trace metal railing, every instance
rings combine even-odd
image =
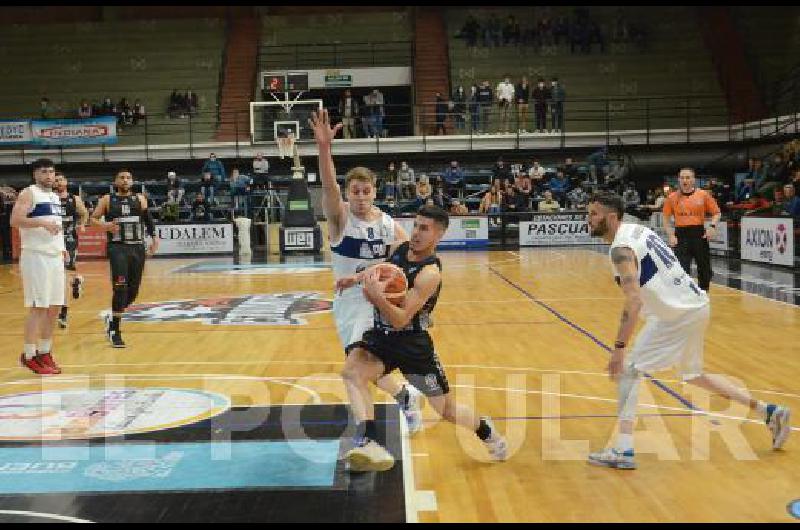
[[[382,66],[409,66],[413,63],[414,51],[413,41],[398,41],[394,42],[308,44],[262,45],[259,50],[259,65],[260,69],[311,68]]]

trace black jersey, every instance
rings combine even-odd
[[[409,242],[405,242],[398,247],[386,261],[398,266],[403,270],[407,279],[409,289],[413,288],[416,277],[423,268],[429,265],[436,265],[441,272],[441,261],[435,254],[417,262],[408,260]],[[424,332],[433,325],[431,314],[438,300],[441,288],[441,281],[436,290],[402,331]],[[375,312],[374,324],[376,329],[388,331],[395,331],[391,324],[385,320],[376,307]]]
[[[144,240],[143,217],[144,213],[139,196],[135,194],[127,196],[120,196],[116,194],[111,194],[110,196],[108,212],[105,214],[106,221],[110,222],[116,220],[119,226],[119,231],[115,233],[108,232],[108,243],[114,243],[137,244],[144,244]]]
[[[77,243],[77,228],[79,220],[79,216],[76,205],[76,196],[70,194],[65,197],[60,197],[61,206],[62,228],[66,245],[73,245]]]

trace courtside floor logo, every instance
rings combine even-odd
[[[61,440],[119,436],[123,435],[156,431],[185,425],[208,419],[224,412],[230,408],[230,399],[226,396],[208,391],[161,388],[120,388],[94,390],[86,389],[17,394],[0,397],[0,440]]]
[[[184,300],[139,304],[129,307],[124,316],[124,320],[135,322],[167,322],[200,321],[206,324],[219,325],[304,325],[308,323],[301,316],[331,311],[332,302],[320,297],[319,293],[307,292],[291,292],[262,295],[247,295],[204,299]]]

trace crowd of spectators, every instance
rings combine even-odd
[[[569,45],[571,53],[591,54],[596,46],[601,54],[606,52],[608,42],[633,44],[643,51],[647,45],[647,34],[642,24],[630,22],[622,9],[617,10],[613,21],[607,24],[601,24],[586,7],[575,7],[571,16],[563,15],[552,17],[547,9],[538,17],[520,21],[515,14],[509,14],[504,20],[494,11],[481,20],[471,14],[455,37],[463,39],[468,47],[520,47],[531,48],[539,52],[544,47]]]
[[[384,125],[386,115],[384,94],[378,88],[374,88],[360,98],[354,96],[351,89],[346,89],[342,94],[337,108],[338,120],[343,123],[342,134],[345,139],[362,137],[369,138],[384,137],[388,136],[388,131]]]
[[[168,101],[167,113],[170,118],[185,118],[188,116],[195,116],[199,108],[199,100],[197,94],[190,89],[185,92],[180,92],[176,89],[173,89]]]

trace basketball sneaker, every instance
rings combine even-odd
[[[127,346],[123,340],[119,331],[109,331],[109,338],[113,347],[116,348],[124,348]]]
[[[347,470],[354,472],[381,471],[386,471],[390,469],[394,466],[395,461],[393,457],[385,448],[375,441],[367,438],[363,438],[358,442],[356,446],[345,454],[345,461]]]
[[[58,367],[53,358],[51,353],[49,352],[45,354],[40,354],[35,357],[41,365],[46,366],[51,369],[54,374],[61,374],[62,370]]]
[[[20,359],[21,364],[35,373],[39,375],[54,375],[55,373],[52,368],[41,363],[40,356],[36,356],[30,359],[26,358],[24,353],[22,353]]]
[[[79,299],[82,293],[83,289],[83,278],[80,276],[76,276],[72,282],[72,295],[73,299]]]
[[[483,417],[480,419],[484,420],[491,430],[491,434],[489,438],[483,441],[487,448],[491,459],[495,461],[505,461],[507,458],[507,443],[504,437],[498,433],[491,419],[487,417]]]
[[[60,329],[66,329],[68,324],[67,317],[62,314],[59,314],[57,321]]]
[[[415,435],[423,429],[422,402],[422,393],[412,385],[409,384],[405,386],[409,396],[407,403],[403,408],[403,413],[406,419],[410,436]]]
[[[780,450],[791,432],[790,419],[790,409],[783,406],[769,405],[767,408],[767,414],[768,418],[766,422],[773,436],[773,450]]]
[[[594,465],[616,469],[627,470],[632,470],[637,468],[634,458],[634,453],[633,449],[622,452],[614,448],[607,448],[599,453],[591,453],[588,458],[589,463]]]

